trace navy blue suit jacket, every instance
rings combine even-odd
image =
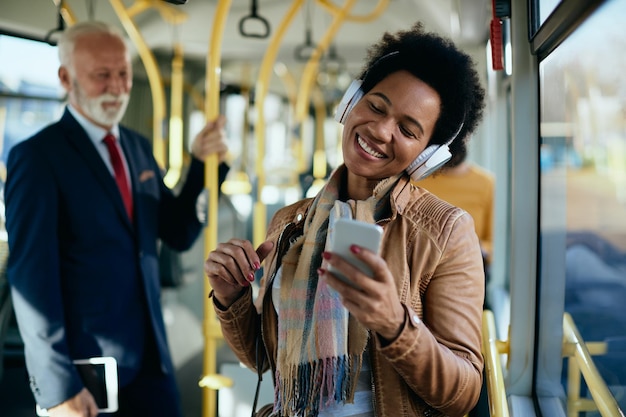
[[[86,133],[67,110],[61,119],[14,147],[9,154],[5,190],[6,220],[10,249],[8,273],[18,323],[25,346],[25,353],[31,385],[37,403],[43,407],[51,407],[73,396],[83,387],[71,360],[100,356],[114,356],[117,360],[121,386],[129,382],[140,368],[146,340],[155,339],[163,372],[173,372],[160,305],[160,286],[157,253],[157,238],[162,239],[175,250],[185,250],[192,245],[202,229],[196,214],[196,200],[204,186],[204,163],[194,159],[181,192],[176,196],[163,184],[162,176],[147,139],[120,125],[120,139],[128,164],[132,181],[135,223],[131,224],[114,180]]]

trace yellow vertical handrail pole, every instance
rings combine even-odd
[[[580,371],[575,358],[573,355],[568,357],[567,361],[568,365],[567,394],[567,417],[579,417],[580,399],[581,377]]]
[[[299,93],[296,105],[296,116],[295,114],[296,123],[301,123],[306,117],[308,113],[308,105],[310,101],[310,94],[317,72],[319,61],[323,53],[327,48],[342,24],[346,16],[357,0],[347,0],[342,8],[340,12],[336,13],[331,24],[317,46],[312,53],[304,69],[300,83]]]
[[[296,100],[297,94],[297,84],[293,76],[287,67],[284,63],[280,62],[274,65],[274,71],[278,76],[284,85],[288,100],[291,108],[295,109]]]
[[[482,351],[485,361],[485,374],[488,396],[490,416],[495,417],[509,417],[509,412],[504,380],[500,358],[500,353],[508,353],[508,343],[505,344],[497,339],[495,323],[493,313],[489,310],[484,310],[482,317]]]
[[[316,88],[313,93],[313,98],[315,113],[315,136],[314,143],[313,166],[313,173],[314,181],[323,180],[327,174],[326,170],[327,162],[325,146],[324,123],[327,115],[326,110],[326,106],[323,95],[319,88]]]
[[[296,126],[301,126],[307,116],[311,93],[315,80],[320,58],[330,44],[336,33],[340,28],[349,12],[357,0],[347,0],[339,12],[335,13],[331,24],[313,52],[307,63],[303,72],[300,84],[299,93],[296,103],[295,120]],[[300,152],[297,158],[301,169],[304,165],[303,146],[299,146]]]
[[[225,26],[230,8],[231,0],[219,0],[216,7],[207,57],[206,68],[205,101],[205,115],[207,121],[217,119],[219,112],[221,57],[221,45]],[[218,227],[218,169],[219,161],[216,153],[208,156],[205,162],[205,188],[208,199],[208,207],[207,220],[204,231],[205,241],[205,259],[210,251],[216,248]],[[211,301],[206,295],[204,301],[204,331],[205,343],[203,359],[203,379],[217,374],[216,365],[217,339],[221,337],[221,331],[217,322]],[[216,398],[217,390],[215,386],[206,385],[203,390],[202,413],[203,417],[216,417]],[[211,289],[207,278],[205,281],[205,295],[210,293]]]
[[[183,80],[183,70],[184,62],[182,45],[178,42],[174,47],[174,55],[172,61],[172,69],[170,98],[169,141],[168,167],[164,178],[164,182],[169,188],[173,188],[178,182],[181,176],[183,161]]]
[[[365,22],[370,21],[380,16],[388,6],[389,0],[380,0],[371,13],[367,15],[359,16],[350,15],[349,12],[353,6],[356,0],[349,0],[340,8],[326,0],[318,0],[317,2],[333,14],[335,18],[317,47],[313,52],[306,66],[302,76],[299,92],[298,102],[296,108],[296,122],[303,121],[306,116],[311,88],[317,69],[321,55],[327,48],[341,25],[345,20],[352,21]]]
[[[248,194],[252,191],[252,185],[248,174],[250,137],[249,138],[250,126],[250,98],[251,94],[250,77],[251,70],[250,65],[246,64],[243,70],[241,91],[240,93],[244,99],[244,113],[242,133],[242,147],[240,161],[240,168],[238,176],[240,181],[240,186],[239,191]]]
[[[162,81],[158,66],[155,58],[123,4],[122,0],[109,0],[120,21],[136,48],[144,65],[147,74],[152,95],[153,109],[153,152],[155,159],[161,168],[165,168],[166,164],[165,149],[165,142],[163,134],[163,126],[165,119],[165,95]]]
[[[335,33],[339,26],[344,21],[361,22],[367,22],[379,17],[388,6],[389,0],[380,0],[377,4],[372,12],[366,15],[351,15],[348,13],[353,6],[350,4],[345,4],[343,8],[339,8],[327,0],[317,0],[318,3],[329,12],[340,18],[333,23],[337,25],[337,29],[335,29],[331,26],[324,39],[319,46],[319,54],[311,57],[302,79],[302,84],[305,90],[300,89],[299,101],[296,106],[296,123],[302,123],[306,115],[306,105],[308,102],[308,92],[313,85],[313,77],[317,73],[317,69],[322,52],[327,49]],[[322,179],[326,174],[326,156],[323,138],[320,140],[319,135],[323,135],[323,132],[318,125],[317,130],[315,151],[313,157],[313,169],[315,181],[319,184]],[[303,152],[299,155],[300,165],[304,168]],[[316,112],[318,111],[318,105],[316,102]],[[315,118],[319,118],[317,112]],[[320,120],[316,120],[319,125]],[[303,146],[299,148],[303,151]]]
[[[165,97],[160,73],[155,59],[136,26],[132,20],[130,11],[136,12],[139,5],[142,11],[151,5],[144,1],[140,1],[135,4],[135,8],[126,9],[121,0],[109,0],[114,10],[139,53],[147,73],[153,99],[153,152],[156,160],[163,169],[166,166],[165,161],[165,143],[163,135],[163,125],[165,117]],[[75,15],[69,6],[63,1],[60,12],[65,22],[71,25],[75,23],[76,19]],[[178,22],[184,14],[176,12]],[[53,3],[58,6],[61,0],[53,0]]]
[[[253,241],[255,248],[264,241],[266,233],[266,225],[267,219],[266,208],[262,200],[262,192],[265,185],[265,170],[264,166],[265,148],[265,135],[264,102],[269,89],[269,82],[271,75],[273,66],[282,40],[297,11],[302,7],[304,0],[294,0],[270,41],[261,65],[255,89],[255,104],[257,115],[255,127],[255,135],[257,143],[256,167],[257,183],[257,200],[254,206],[253,229]]]
[[[73,25],[76,21],[77,20],[74,13],[73,12],[66,2],[62,2],[60,10],[59,12],[63,18],[65,22],[69,25]],[[61,2],[61,0],[53,0],[53,3],[58,7]]]

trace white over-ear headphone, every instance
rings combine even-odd
[[[362,80],[358,79],[354,79],[344,94],[336,110],[334,118],[338,123],[344,124],[347,116],[359,100],[363,97],[364,93],[361,88]]]
[[[431,145],[424,149],[408,167],[406,171],[410,176],[412,180],[417,181],[427,177],[446,163],[452,156],[449,150],[449,145],[456,137],[462,128],[464,123],[462,123],[450,140],[443,144]],[[362,80],[357,79],[352,81],[341,100],[337,108],[335,115],[335,120],[344,125],[347,116],[359,100],[363,97],[364,93],[361,88]]]

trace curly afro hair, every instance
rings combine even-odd
[[[466,155],[466,142],[479,123],[483,115],[485,92],[481,85],[471,57],[457,48],[453,42],[434,33],[426,32],[418,21],[410,29],[392,33],[386,32],[378,43],[371,46],[368,50],[367,62],[359,78],[363,81],[361,88],[366,93],[385,77],[396,71],[406,70],[436,90],[441,98],[441,112],[429,144],[442,144],[454,139],[449,145],[452,158],[447,165],[459,160],[454,157]]]

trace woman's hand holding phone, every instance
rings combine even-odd
[[[328,250],[324,255],[327,271],[323,267],[319,272],[326,278],[331,277],[328,282],[341,296],[343,304],[362,325],[389,341],[394,340],[402,329],[405,317],[405,312],[398,295],[394,279],[385,261],[379,254],[382,237],[382,228],[376,225],[354,220],[338,219],[335,225]]]
[[[357,258],[350,249],[351,245],[355,244],[367,249],[377,254],[379,253],[382,236],[382,227],[378,225],[356,220],[342,218],[336,221],[332,233],[329,247],[329,251],[340,256],[353,265],[366,275],[371,276],[372,272],[371,268],[362,261]],[[356,284],[333,266],[329,264],[329,272],[333,273],[336,277],[349,285],[359,288]]]

